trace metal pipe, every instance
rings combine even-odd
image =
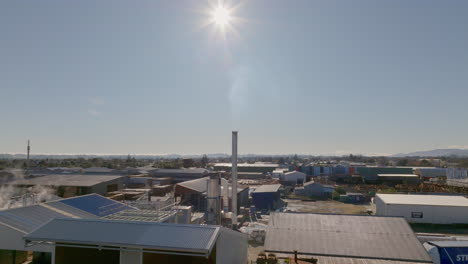
[[[238,138],[237,140],[238,132],[233,130],[232,135],[232,168],[231,172],[232,186],[232,222],[234,230],[237,226],[237,163],[238,159],[237,155],[238,149],[237,150]]]

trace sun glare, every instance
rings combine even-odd
[[[228,25],[231,19],[230,11],[224,7],[223,6],[219,6],[215,8],[212,13],[212,19],[215,24],[222,27]]]

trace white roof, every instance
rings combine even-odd
[[[446,206],[468,206],[468,199],[462,196],[440,195],[417,195],[395,194],[377,194],[376,196],[380,198],[385,204],[396,204],[419,205],[423,205]]]
[[[377,174],[379,178],[380,177],[419,177],[418,175],[412,174]]]
[[[255,189],[254,193],[261,193],[276,192],[280,189],[281,185],[282,184],[271,184],[269,185],[262,185]]]
[[[297,171],[293,171],[285,173],[285,175],[291,175],[296,174],[305,175],[307,174]]]
[[[208,192],[207,191],[207,189],[209,177],[206,177],[198,179],[187,181],[175,184],[178,186],[181,186],[186,188],[191,189],[200,193]],[[221,178],[221,187],[229,182],[226,179],[222,178]],[[245,188],[239,188],[242,190]],[[240,191],[239,189],[238,192]]]

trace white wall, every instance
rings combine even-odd
[[[29,247],[25,247],[25,242],[22,237],[26,234],[13,229],[8,227],[0,223],[0,249],[9,250],[29,251],[48,252],[53,252],[53,246],[40,245]]]
[[[405,218],[410,223],[421,223],[444,224],[468,223],[468,207],[452,206],[442,206],[420,205],[386,204],[377,196],[375,197],[376,209],[376,215],[387,216],[400,216]],[[423,218],[417,218],[413,217],[413,213],[422,213]]]
[[[297,183],[298,180],[305,182],[306,176],[304,173],[300,172],[293,172],[291,173],[287,173],[283,175],[283,180],[288,182]]]
[[[220,230],[220,234],[216,243],[216,263],[223,264],[246,264],[248,261],[248,238],[246,234],[223,228]]]

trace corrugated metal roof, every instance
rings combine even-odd
[[[88,187],[96,185],[102,183],[118,179],[124,177],[119,175],[93,175],[83,174],[79,175],[73,174],[52,174],[28,179],[24,179],[8,182],[8,184],[13,185],[32,185],[55,186],[67,186]]]
[[[421,264],[421,262],[415,262],[387,260],[377,259],[358,258],[340,257],[318,256],[314,256],[312,257],[318,260],[317,264]],[[289,258],[293,259],[295,255],[291,254],[274,254],[279,258]],[[306,259],[310,259],[312,256],[308,255],[304,255],[298,254],[298,258]]]
[[[273,184],[271,185],[262,185],[255,190],[254,193],[260,193],[273,192],[277,192],[281,186],[281,184]]]
[[[44,207],[39,205],[34,205],[25,207],[6,210],[4,211],[0,211],[0,222],[1,222],[16,228],[25,232],[30,232],[48,221],[53,218],[58,217],[65,217],[65,215],[53,210]]]
[[[26,240],[35,241],[45,241],[54,242],[109,246],[121,246],[126,247],[189,252],[208,254],[212,249],[219,234],[220,227],[214,226],[183,225],[140,222],[130,222],[106,220],[74,219],[54,219],[43,226],[24,237]]]
[[[296,250],[302,254],[342,257],[370,258],[405,261],[418,261],[431,263],[431,259],[407,223],[403,218],[388,217],[342,215],[287,213],[271,213],[265,241],[265,250],[272,252],[292,252]]]
[[[468,199],[462,196],[446,195],[421,195],[399,194],[377,194],[376,196],[382,200],[386,204],[395,204],[418,205],[423,205],[446,206],[457,206],[468,207]]]
[[[303,184],[304,188],[306,186],[317,184],[315,185],[320,186],[323,188],[334,188],[332,189],[336,188],[332,185],[330,185],[322,184],[317,182],[311,181],[305,183]]]
[[[153,169],[148,172],[154,176],[160,177],[165,176],[187,176],[200,177],[205,176],[209,174],[209,172],[207,169],[199,168],[196,168],[192,169]]]
[[[60,218],[67,217],[92,219],[118,212],[122,210],[135,209],[133,208],[121,203],[96,194],[87,195],[76,197],[24,207],[5,210],[0,212],[0,222],[18,229],[24,232],[29,232],[35,229],[54,218]]]
[[[180,186],[197,191],[198,192],[203,193],[207,191],[207,185],[209,178],[210,177],[206,177],[202,178],[178,183],[176,185]],[[226,184],[224,183],[228,181],[227,180],[223,178],[221,179],[222,183],[221,185]]]

